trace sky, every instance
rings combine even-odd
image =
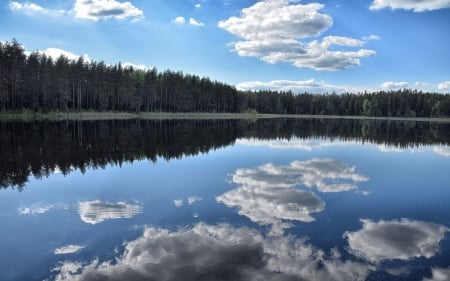
[[[168,69],[203,76],[234,85],[239,89],[248,90],[266,89],[317,92],[352,92],[401,89],[406,88],[445,93],[450,93],[450,0],[319,0],[315,1],[293,0],[129,0],[46,0],[16,1],[0,0],[0,41],[18,40],[27,51],[41,51],[56,57],[63,53],[70,58],[82,56],[89,60],[102,61],[109,64],[121,63],[141,68],[156,68],[161,71]]]

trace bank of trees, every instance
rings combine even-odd
[[[60,111],[84,111],[88,110],[99,111],[160,112],[237,112],[256,111],[260,113],[291,114],[359,115],[372,116],[422,117],[439,116],[450,116],[450,95],[427,93],[409,89],[395,91],[367,93],[319,94],[270,91],[239,91],[233,86],[204,77],[167,70],[160,72],[156,68],[143,70],[124,67],[120,64],[108,65],[103,62],[86,61],[81,58],[72,61],[63,56],[54,59],[41,53],[33,52],[27,56],[17,40],[0,44],[0,111],[20,111],[27,110],[39,112]]]

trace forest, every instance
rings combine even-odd
[[[334,141],[371,143],[399,148],[415,148],[427,145],[437,146],[450,145],[450,123],[441,122],[428,122],[372,120],[301,118],[271,118],[267,119],[222,119],[200,120],[147,120],[133,119],[127,120],[73,121],[66,120],[58,121],[26,122],[22,121],[8,122],[0,122],[0,153],[3,161],[0,161],[0,189],[12,187],[21,190],[32,175],[36,178],[47,177],[56,171],[65,175],[75,170],[83,172],[89,169],[104,168],[109,165],[120,165],[138,160],[147,160],[153,162],[181,158],[211,151],[232,145],[239,139],[254,140],[288,140],[293,139],[316,142],[320,139]]]
[[[17,112],[26,111],[46,113],[56,111],[62,112],[71,111],[154,112],[201,112],[232,113],[253,112],[269,114],[297,114],[398,117],[435,117],[450,116],[450,94],[432,93],[409,89],[386,91],[355,93],[327,93],[319,94],[264,90],[256,91],[240,91],[234,86],[204,77],[171,70],[159,71],[155,68],[144,70],[123,67],[120,63],[111,65],[104,62],[86,61],[81,57],[76,60],[70,60],[62,55],[55,59],[42,53],[34,52],[27,54],[19,42],[14,39],[10,42],[0,42],[0,112]]]

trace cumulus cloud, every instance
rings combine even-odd
[[[189,18],[189,21],[187,22],[185,17],[181,16],[179,16],[173,20],[174,23],[179,24],[181,25],[186,23],[186,22],[193,26],[200,27],[202,27],[206,25],[202,22],[200,22],[194,18]]]
[[[11,1],[8,6],[9,9],[13,11],[21,12],[30,15],[36,14],[53,15],[62,15],[66,13],[66,11],[62,10],[48,9],[41,6],[37,4],[30,2],[22,3],[14,1]]]
[[[216,197],[217,201],[231,207],[238,207],[240,215],[246,216],[252,221],[264,225],[272,225],[271,234],[281,235],[285,229],[291,227],[290,221],[310,222],[315,220],[311,214],[324,211],[325,204],[318,196],[311,192],[294,188],[295,186],[302,185],[309,187],[314,187],[323,192],[339,192],[352,190],[357,188],[356,182],[369,180],[365,176],[355,173],[355,167],[332,159],[314,159],[307,161],[295,161],[286,166],[276,166],[270,163],[253,169],[238,169],[232,176],[232,182],[238,184],[238,187]]]
[[[142,236],[133,241],[126,243],[124,252],[112,261],[101,262],[97,260],[84,264],[73,262],[63,262],[56,270],[55,280],[155,280],[163,281],[172,280],[276,280],[280,281],[297,280],[333,280],[337,281],[352,280],[365,280],[371,268],[364,264],[347,260],[342,261],[336,249],[329,256],[302,240],[291,237],[265,237],[253,229],[247,228],[236,228],[226,224],[212,226],[201,223],[196,225],[191,229],[184,229],[172,232],[166,229],[156,228],[146,228]]]
[[[130,2],[121,2],[114,0],[76,0],[72,11],[76,18],[87,19],[97,21],[101,19],[111,19],[109,18],[122,19],[131,18],[136,20],[141,19],[144,17],[143,11],[137,8]]]
[[[86,201],[78,203],[78,212],[82,221],[86,223],[94,225],[104,221],[112,219],[131,218],[136,215],[142,213],[142,206],[138,205],[134,205],[123,202],[111,203],[107,202],[103,202],[99,200],[93,201]]]
[[[243,9],[239,17],[231,17],[218,23],[219,27],[243,39],[234,43],[234,50],[241,56],[257,57],[263,61],[270,63],[287,62],[297,67],[305,67],[317,70],[338,70],[361,64],[359,59],[375,54],[374,50],[361,49],[367,40],[363,40],[340,36],[327,36],[320,41],[304,42],[304,39],[320,35],[332,25],[333,21],[331,17],[319,11],[325,6],[319,3],[297,4],[297,1],[287,0],[281,0],[271,1],[267,0],[258,2],[250,7]],[[351,47],[358,49],[353,51],[341,50],[330,51],[331,46],[335,49],[340,46]]]
[[[181,16],[177,16],[179,17],[176,17],[173,21],[178,24],[184,24],[186,21],[187,20],[183,17]]]
[[[443,268],[432,268],[432,277],[430,278],[423,278],[423,281],[446,281],[450,280],[450,267],[445,269]]]
[[[329,93],[334,92],[338,93],[351,92],[353,93],[358,92],[363,92],[364,90],[368,90],[368,88],[357,87],[353,86],[343,85],[335,85],[329,84],[324,81],[318,81],[314,79],[307,80],[276,80],[264,82],[260,81],[250,81],[242,82],[237,84],[237,88],[244,91],[249,90],[255,91],[256,90],[263,90],[286,91],[291,91],[297,93],[305,92],[314,93]]]
[[[325,207],[325,203],[317,196],[311,192],[282,186],[267,186],[245,185],[227,192],[217,197],[217,201],[222,203],[230,207],[239,207],[239,214],[247,217],[252,221],[264,225],[272,225],[272,234],[278,235],[282,234],[284,229],[290,227],[290,224],[284,221],[293,221],[310,222],[315,220],[310,213],[323,211]]]
[[[189,24],[194,26],[201,27],[205,25],[203,22],[200,22],[193,18],[190,18],[189,20]]]
[[[73,7],[70,11],[62,10],[58,10],[46,8],[31,2],[22,3],[14,1],[10,2],[8,8],[14,11],[19,11],[30,15],[34,14],[57,15],[61,15],[68,14],[72,15],[76,18],[87,19],[97,21],[101,19],[108,19],[112,18],[119,19],[123,19],[130,18],[134,20],[138,20],[144,17],[143,11],[137,8],[130,2],[121,2],[114,0],[76,0]]]
[[[317,159],[315,158],[307,161],[295,161],[285,166],[277,166],[269,163],[261,166],[255,169],[239,169],[232,175],[232,181],[239,185],[245,186],[268,187],[293,187],[299,185],[303,185],[310,188],[314,187],[323,192],[339,192],[352,190],[357,188],[357,183],[367,181],[368,177],[355,172],[356,167],[333,159]]]
[[[75,245],[69,244],[71,245],[68,245],[55,249],[54,253],[55,255],[70,254],[75,253],[79,251],[85,247],[80,245]]]
[[[379,9],[389,8],[393,10],[399,9],[408,10],[412,10],[415,12],[422,12],[436,10],[441,9],[450,8],[450,1],[448,0],[416,0],[374,0],[369,8],[372,10],[381,10]]]
[[[450,89],[450,81],[445,81],[443,82],[438,84],[438,86],[437,86],[439,90],[444,91],[449,91]]]
[[[383,82],[380,86],[381,89],[386,90],[395,90],[407,88],[409,84],[408,82],[403,82],[385,81],[387,82]]]
[[[394,259],[405,260],[421,257],[432,258],[439,250],[439,242],[444,238],[446,233],[449,229],[444,226],[420,221],[405,219],[399,220],[374,222],[370,220],[360,220],[363,224],[362,229],[354,232],[345,232],[344,237],[348,240],[349,250],[352,254],[365,259],[371,262],[377,263],[381,261]]]

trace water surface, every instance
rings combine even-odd
[[[0,205],[0,265],[0,280],[434,280],[450,278],[450,203],[450,125],[437,123],[306,119],[273,119],[265,120],[141,120],[38,122],[1,122]]]

